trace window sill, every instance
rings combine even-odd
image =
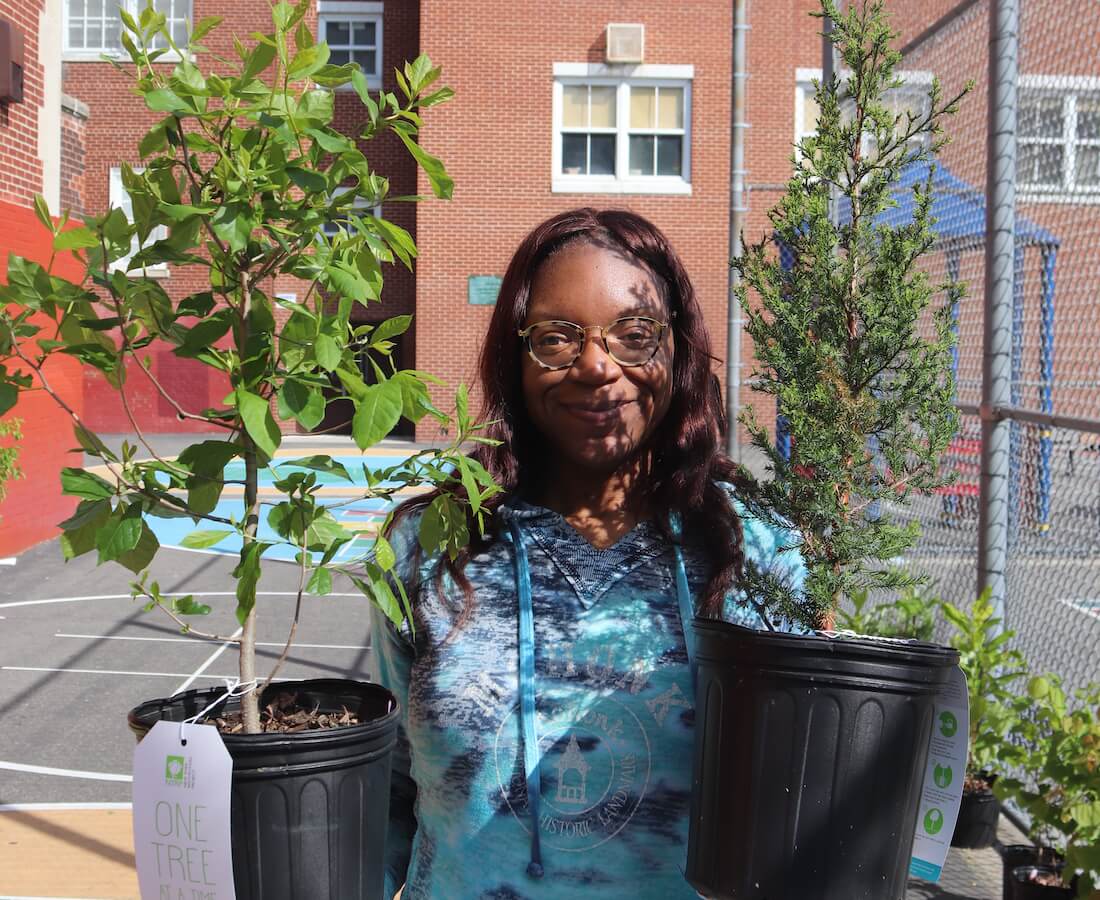
[[[142,270],[132,270],[125,273],[131,278],[138,278],[143,277],[156,280],[161,280],[170,278],[170,270],[168,266],[149,268]],[[120,270],[117,268],[111,268],[112,273]]]
[[[367,75],[366,80],[368,90],[377,91],[382,89],[382,81],[380,76],[373,76]],[[354,92],[354,85],[350,82],[343,85],[336,86],[332,89],[338,93],[343,93]]]
[[[692,195],[692,184],[679,178],[650,178],[610,179],[559,176],[552,178],[551,193],[586,193]]]
[[[104,51],[65,50],[62,55],[62,62],[89,63],[99,63],[110,64],[111,59],[122,63],[130,63],[129,55],[121,51],[114,54],[110,54]],[[181,56],[173,51],[169,51],[161,56],[155,61],[154,65],[179,63]]]

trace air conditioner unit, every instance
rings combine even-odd
[[[644,59],[644,45],[645,25],[638,24],[608,23],[606,31],[606,49],[605,58],[608,63],[642,63]]]

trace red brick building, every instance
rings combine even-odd
[[[400,364],[437,373],[451,384],[474,381],[477,351],[491,311],[494,285],[519,238],[541,218],[577,205],[626,206],[651,218],[667,232],[685,260],[710,324],[719,374],[725,381],[733,4],[732,0],[548,1],[535,5],[485,0],[477,5],[407,0],[316,0],[307,20],[334,50],[334,61],[356,59],[373,85],[394,89],[393,67],[425,51],[441,67],[456,99],[428,112],[422,144],[445,161],[456,182],[451,202],[385,203],[382,214],[411,231],[421,250],[414,277],[399,266],[388,270],[382,303],[360,312],[367,321],[415,311],[415,324],[399,348]],[[138,164],[137,142],[155,119],[100,53],[118,51],[118,24],[99,0],[0,0],[0,18],[19,17],[37,55],[36,35],[50,35],[47,70],[58,73],[52,95],[28,63],[28,103],[6,108],[0,127],[0,199],[23,210],[44,178],[53,211],[65,206],[97,211],[126,202],[116,174],[122,161]],[[1067,152],[1080,162],[1060,183],[1022,192],[1022,212],[1036,224],[1064,237],[1058,263],[1079,273],[1063,290],[1082,305],[1098,283],[1094,185],[1100,186],[1099,134],[1090,132],[1100,70],[1095,54],[1070,52],[1100,43],[1100,14],[1075,17],[1076,45],[1043,24],[1049,0],[1024,3],[1021,144],[1028,123],[1058,119]],[[755,241],[768,230],[767,211],[777,200],[789,174],[792,145],[815,121],[810,82],[820,71],[821,45],[815,0],[773,0],[748,4],[745,239]],[[980,86],[951,130],[959,136],[943,158],[955,174],[980,190],[984,187],[984,125],[988,0],[939,0],[921,5],[891,0],[902,43],[909,45],[903,67],[914,89],[924,89],[935,73],[949,90],[974,77]],[[216,54],[230,51],[230,36],[267,28],[270,6],[259,0],[241,0],[228,8],[211,0],[155,0],[176,32],[210,14],[226,20],[205,43]],[[153,352],[154,370],[165,385],[199,409],[225,393],[210,371],[163,351]],[[431,192],[397,142],[380,141],[370,151],[371,165],[391,179],[393,195]],[[970,253],[959,274],[972,285],[961,334],[966,345],[961,374],[980,365],[981,253]],[[104,432],[129,430],[118,403],[91,374],[84,383],[84,404],[90,424]],[[156,394],[134,378],[132,401],[142,428],[164,432],[188,429]],[[153,273],[176,298],[199,288],[184,272]],[[39,150],[32,134],[41,118],[62,135],[56,152]],[[337,97],[337,126],[353,130],[359,101],[352,94]],[[1096,345],[1100,316],[1073,327]],[[920,106],[919,90],[905,90],[896,98],[899,108]],[[751,348],[745,340],[741,355],[745,380],[751,372]],[[338,427],[342,412],[335,408],[322,427]],[[1030,134],[1033,146],[1050,146],[1054,138]],[[1057,151],[1032,150],[1030,158],[1056,159]],[[301,290],[291,283],[267,286],[278,293]],[[1078,353],[1074,366],[1098,366]],[[622,26],[609,49],[609,27]],[[435,437],[426,422],[418,438]],[[45,16],[42,2],[59,7]]]

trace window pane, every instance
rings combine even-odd
[[[1019,123],[1020,135],[1026,137],[1062,137],[1062,98],[1038,95],[1024,95],[1020,102]]]
[[[68,47],[74,49],[83,49],[83,26],[80,24],[70,24],[69,31],[69,38]]]
[[[354,22],[349,24],[351,25],[351,39],[354,46],[363,47],[373,44],[373,40],[368,38],[368,32],[367,27],[369,23],[363,22]]]
[[[661,88],[658,97],[658,128],[683,129],[683,88]]]
[[[657,141],[657,175],[680,176],[682,172],[682,143],[683,139],[679,136],[658,136]]]
[[[590,163],[589,174],[598,175],[615,175],[615,136],[610,134],[594,134],[590,136]]]
[[[653,175],[655,170],[654,154],[655,150],[655,137],[647,135],[631,135],[629,139],[629,175],[634,176],[644,176]]]
[[[101,22],[97,20],[87,22],[86,41],[85,46],[90,49],[101,48],[103,39]]]
[[[1100,187],[1100,147],[1091,146],[1087,147],[1078,146],[1076,153],[1076,163],[1075,182],[1080,187]]]
[[[655,127],[656,119],[656,88],[631,87],[631,111],[630,124],[631,128],[648,129]]]
[[[70,0],[69,7],[70,21],[77,18],[82,18],[85,14],[85,5],[84,0]]]
[[[103,6],[102,0],[88,0],[86,7],[87,12],[86,15],[90,17],[99,18],[102,16]]]
[[[1081,139],[1100,139],[1100,96],[1079,96],[1077,102],[1077,137]]]
[[[1064,147],[1057,145],[1020,144],[1019,149],[1018,178],[1021,182],[1033,184],[1062,184]]]
[[[562,134],[562,174],[585,174],[586,168],[587,142],[587,135],[581,134]]]
[[[184,46],[187,42],[187,37],[186,24],[184,20],[178,20],[171,25],[171,32],[173,40],[178,46]]]
[[[112,21],[108,20],[104,26],[104,47],[111,49],[121,49],[121,22],[117,20]]]
[[[356,42],[364,46],[375,46],[376,42],[376,23],[372,21],[358,23],[356,27]]]
[[[335,65],[342,65],[351,61],[351,51],[344,49],[334,49],[330,51],[329,63]]]
[[[347,46],[350,42],[350,23],[327,20],[325,27],[325,39],[327,43]]]
[[[563,101],[562,122],[564,127],[587,127],[587,86],[581,85],[565,85],[563,89]]]
[[[591,127],[614,127],[616,123],[615,110],[615,97],[616,89],[611,86],[591,86],[590,91],[590,112],[591,116],[590,123]]]
[[[354,58],[359,64],[364,73],[369,74],[375,74],[377,71],[376,54],[376,50],[364,50],[354,52]]]

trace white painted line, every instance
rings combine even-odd
[[[103,635],[64,633],[56,633],[54,637],[100,640],[146,641],[151,642],[176,642],[194,644],[216,642],[214,639],[197,636],[172,638],[166,637]],[[292,648],[323,649],[369,650],[371,645],[349,645],[305,643],[293,642]],[[279,648],[285,647],[285,642],[256,642],[256,646]]]
[[[231,641],[226,641],[213,652],[201,666],[172,692],[173,696],[187,689],[198,677],[210,677],[202,675],[205,671],[226,649],[232,645]],[[243,627],[239,627],[231,637],[235,638],[239,637],[243,631]]]
[[[60,597],[0,603],[0,608],[5,608],[57,603],[77,602],[91,600],[130,599],[131,594],[107,594],[103,595],[88,595],[68,597]],[[191,595],[197,597],[210,596],[236,596],[234,591],[207,591],[205,592],[167,592],[162,595],[166,597]],[[298,592],[292,591],[258,591],[256,596],[296,596]],[[333,592],[323,596],[332,597],[363,597],[360,592]],[[320,595],[309,594],[308,596],[320,598]]]
[[[107,773],[40,766],[0,761],[0,769],[27,773],[105,781],[120,782],[132,782],[132,775]]]
[[[31,803],[20,803],[0,804],[0,813],[7,812],[37,812],[95,810],[123,810],[128,811],[132,809],[132,804],[128,802],[122,803],[96,803],[92,802],[84,803],[65,803],[33,802]]]
[[[14,566],[17,562],[17,557],[10,557],[8,558],[0,558],[0,565]]]
[[[15,671],[43,672],[124,676],[149,677],[171,677],[175,678],[182,677],[187,678],[196,676],[190,676],[185,673],[112,670],[42,667],[12,666],[0,666],[0,670]],[[217,679],[225,676],[203,675],[201,677]]]
[[[3,900],[99,900],[99,898],[80,897],[76,898],[65,898],[52,896],[50,897],[4,895]]]

